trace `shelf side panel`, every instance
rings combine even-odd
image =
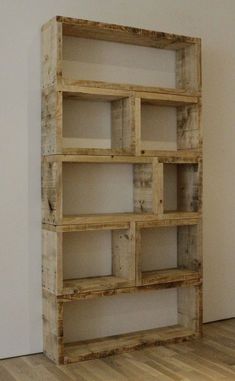
[[[63,233],[59,233],[43,229],[42,232],[42,255],[43,253],[42,262],[42,284],[44,289],[55,294],[62,292],[63,286],[63,270],[62,265],[63,267],[62,254],[62,241]]]
[[[43,350],[46,356],[56,363],[59,364],[63,364],[64,360],[63,330],[63,303],[57,302],[56,297],[48,293],[44,292],[43,297]]]
[[[201,222],[199,221],[197,225],[192,225],[178,226],[177,233],[177,240],[178,262],[178,267],[200,272],[202,272],[202,233]]]
[[[202,333],[202,285],[192,287],[183,287],[177,289],[178,305],[178,323],[188,329],[190,329],[195,332],[195,335],[200,336]]]
[[[201,88],[201,44],[199,40],[198,42],[182,49],[177,50],[176,55],[176,80],[177,88],[182,88],[186,90],[196,91],[200,92]]]
[[[45,88],[52,85],[57,83],[58,79],[62,79],[62,23],[56,21],[56,17],[44,25],[42,28],[41,40],[42,44],[42,56],[41,58],[42,62],[41,66],[42,70],[42,87]]]
[[[132,222],[130,230],[112,230],[112,270],[114,276],[127,279],[131,285],[135,285],[135,266],[134,237],[135,232],[134,225]]]
[[[198,105],[186,106],[177,108],[177,144],[178,150],[202,150],[202,142],[201,119],[201,108],[200,104],[196,104]]]
[[[42,133],[42,155],[58,154],[62,153],[62,102],[62,92],[57,92],[54,86],[52,86],[42,90],[42,111],[41,115]]]
[[[48,162],[47,160],[43,160],[42,163],[42,217],[43,223],[53,224],[54,225],[60,223],[62,220],[62,162]]]

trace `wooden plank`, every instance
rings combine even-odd
[[[63,334],[63,303],[58,302],[55,296],[51,294],[44,292],[43,295],[43,350],[46,356],[56,363],[63,363],[64,359]]]
[[[63,286],[63,276],[62,243],[63,234],[43,229],[42,234],[42,284],[43,288],[53,293],[57,294],[62,292]]]
[[[58,154],[63,152],[62,151],[62,92],[57,92],[54,86],[50,86],[42,90],[42,111],[41,118],[42,140],[42,155]]]
[[[202,272],[202,232],[201,221],[197,221],[199,222],[195,225],[190,225],[178,226],[177,233],[177,241],[178,263],[179,267],[188,269],[196,271]]]
[[[41,32],[42,41],[42,56],[41,60],[42,76],[42,89],[57,83],[61,80],[62,76],[62,24],[55,18],[46,23],[42,28],[42,34]]]
[[[155,345],[184,341],[194,336],[194,332],[179,325],[167,327],[119,335],[103,338],[96,340],[89,340],[78,343],[65,344],[65,359],[64,357],[65,364],[86,360],[94,359],[122,353]]]
[[[141,98],[143,103],[166,106],[172,106],[177,107],[196,104],[200,101],[200,93],[197,91],[190,91],[190,89],[185,90],[178,88],[165,88],[152,86],[148,86],[125,84],[101,81],[82,80],[78,80],[66,78],[63,78],[62,82],[57,85],[57,90],[63,92],[65,97],[76,97],[84,99],[109,100],[111,101],[133,96],[139,98]]]
[[[201,188],[200,173],[200,169],[199,165],[193,164],[183,164],[177,166],[177,186],[178,188],[177,195],[178,211],[190,211],[197,212],[201,207]]]
[[[202,285],[192,287],[182,287],[177,290],[178,296],[178,322],[185,327],[194,331],[196,335],[200,336],[202,333]]]
[[[153,164],[135,164],[133,170],[133,187],[134,209],[134,213],[141,213],[156,212],[156,202],[154,202],[155,193],[154,193],[156,186],[156,178],[153,174]]]
[[[58,162],[50,162],[46,160],[46,156],[42,161],[42,219],[43,223],[54,224],[59,224],[62,220],[62,164]]]
[[[80,155],[52,155],[45,157],[44,161],[51,162],[61,162],[82,163],[114,163],[135,164],[141,163],[145,164],[153,162],[153,158],[149,157],[145,157],[125,156],[100,156]]]
[[[135,146],[134,147],[135,142],[134,140],[135,136],[134,113],[135,100],[133,97],[125,98],[111,102],[111,131],[112,135],[111,139],[112,149],[118,149],[127,154],[133,154]]]
[[[88,20],[71,18],[61,16],[57,16],[55,19],[63,24],[63,35],[76,37],[80,37],[96,39],[136,45],[153,47],[161,49],[166,49],[175,50],[195,44],[199,42],[199,38],[173,34],[160,32],[122,25],[112,24]]]
[[[193,149],[202,150],[202,142],[201,119],[201,108],[200,104],[192,106],[186,106],[177,108],[177,145],[178,149],[183,150],[191,150]]]
[[[170,88],[151,86],[145,86],[141,85],[129,84],[110,82],[101,81],[83,80],[79,80],[68,78],[63,78],[60,85],[58,84],[57,90],[61,91],[76,92],[76,90],[82,88],[86,91],[85,89],[90,88],[99,90],[100,88],[104,89],[117,90],[125,93],[123,96],[131,95],[135,96],[138,91],[143,97],[146,93],[159,94],[160,100],[162,95],[164,100],[166,94],[171,95],[185,95],[188,99],[188,103],[197,103],[202,92],[189,89],[177,88]]]
[[[64,280],[64,286],[63,290],[59,295],[64,295],[84,293],[91,293],[95,291],[109,290],[112,289],[124,287],[127,287],[131,285],[131,283],[128,279],[120,277],[113,275],[108,276],[102,276],[86,278],[74,279],[68,279]]]
[[[187,47],[179,50],[176,53],[176,83],[178,88],[190,89],[194,91],[201,91],[201,42],[199,39],[196,44]]]
[[[188,218],[186,219],[158,219],[154,221],[149,221],[137,222],[137,228],[142,229],[146,228],[165,227],[178,226],[182,226],[195,225],[199,223],[199,219],[197,218]]]
[[[112,274],[116,277],[127,279],[131,285],[135,285],[135,254],[133,250],[134,248],[133,242],[134,242],[135,227],[133,223],[130,225],[132,226],[131,230],[113,230],[112,233]]]
[[[158,162],[158,159],[155,159],[153,163],[153,212],[159,215],[162,215],[163,213],[164,194],[164,190],[163,188],[164,184],[163,177],[163,164]]]
[[[98,223],[110,223],[125,222],[129,222],[133,221],[133,222],[165,220],[173,219],[174,220],[181,220],[195,218],[199,218],[201,217],[200,213],[194,212],[168,212],[161,216],[159,216],[149,213],[131,213],[99,214],[64,216],[63,220],[61,225],[83,224]]]
[[[141,292],[148,292],[151,290],[160,290],[172,288],[191,287],[201,285],[202,281],[201,277],[195,277],[190,279],[182,280],[172,280],[171,282],[161,283],[158,282],[144,285],[140,284],[136,286],[123,286],[110,288],[99,290],[100,289],[94,290],[89,290],[76,293],[65,293],[57,296],[57,301],[65,303],[68,302],[82,300],[88,300],[108,296],[112,296],[124,294],[129,294]]]
[[[56,232],[76,232],[81,231],[108,230],[116,230],[129,229],[131,223],[127,222],[123,222],[125,223],[119,222],[121,223],[100,223],[92,224],[94,223],[89,224],[69,225],[56,225],[42,224],[42,229],[51,231]]]
[[[201,274],[196,271],[194,271],[186,269],[175,268],[171,268],[169,269],[146,271],[142,272],[142,283],[143,285],[150,284],[163,283],[165,284],[173,282],[183,282],[189,280],[196,281],[196,282],[200,280]]]

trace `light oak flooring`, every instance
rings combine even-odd
[[[151,381],[155,380],[164,381],[205,381],[209,380],[228,381],[235,381],[235,319],[232,319],[204,325],[204,338],[188,342],[157,347],[153,347],[143,350],[110,357],[104,359],[88,361],[76,364],[64,366],[56,366],[41,354],[8,359],[0,361],[0,381],[88,381]]]

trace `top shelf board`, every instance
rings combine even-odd
[[[161,32],[126,26],[79,19],[60,16],[55,16],[56,21],[62,23],[63,35],[68,36],[87,38],[116,42],[162,49],[177,50],[196,44],[200,44],[200,38],[192,37]]]

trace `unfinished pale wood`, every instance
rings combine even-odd
[[[177,87],[186,89],[190,89],[196,91],[201,91],[201,43],[200,38],[196,43],[182,49],[177,50],[176,55],[176,79]]]
[[[155,94],[159,94],[159,97],[163,96],[164,97],[158,100],[170,100],[164,95],[183,95],[188,98],[182,98],[188,103],[197,103],[201,94],[200,91],[193,90],[181,88],[170,88],[151,86],[147,86],[132,84],[120,83],[101,81],[84,80],[67,78],[62,78],[61,82],[58,85],[58,91],[76,91],[77,88],[90,88],[97,89],[101,88],[105,89],[118,90],[123,92],[132,92],[132,95],[139,93],[143,95],[149,93]],[[129,94],[125,93],[127,97]],[[182,99],[181,97],[177,99]]]
[[[98,291],[114,289],[119,288],[131,286],[130,285],[131,282],[128,279],[112,275],[108,276],[102,276],[86,278],[74,279],[68,279],[64,280],[64,286],[63,290],[59,295],[64,295],[86,293],[93,293],[94,291]]]
[[[59,153],[62,153],[62,93],[57,91],[56,90],[55,86],[51,86],[42,90],[42,103],[41,118],[42,140],[42,155],[47,155]]]
[[[148,330],[119,335],[93,340],[89,340],[76,343],[66,344],[65,347],[65,352],[64,363],[66,364],[86,360],[105,357],[112,355],[119,354],[155,345],[160,345],[175,342],[185,341],[194,336],[193,330],[187,329],[179,325],[175,325],[167,327]]]
[[[177,233],[177,247],[178,255],[177,257],[178,267],[183,268],[190,269],[202,273],[202,238],[201,240],[202,232],[202,224],[200,220],[194,225],[190,225],[178,226]]]
[[[154,284],[162,283],[166,284],[172,282],[196,281],[200,280],[200,274],[196,271],[194,271],[186,269],[174,268],[169,268],[171,269],[158,270],[146,271],[142,272],[142,283],[143,285]]]
[[[50,379],[54,380],[67,381],[77,379],[93,381],[98,377],[103,380],[112,381],[116,380],[125,381],[133,381],[133,379],[147,380],[147,379],[163,381],[169,380],[180,381],[186,379],[188,381],[210,380],[217,381],[234,381],[235,377],[234,360],[235,330],[235,319],[229,319],[227,320],[204,324],[204,337],[175,344],[167,344],[163,347],[151,347],[125,354],[126,353],[104,359],[92,360],[82,364],[65,365],[59,367],[52,363],[42,354],[37,354],[1,360],[0,369],[0,378],[5,381],[16,381],[29,379],[31,381],[36,381],[40,377],[44,380]]]
[[[56,363],[64,363],[64,355],[63,332],[63,303],[59,302],[54,295],[44,292],[43,295],[43,349],[46,356]]]
[[[132,222],[130,230],[113,230],[112,233],[112,274],[117,277],[123,278],[128,280],[129,285],[135,284],[135,245],[134,247],[135,241],[135,226]]]
[[[42,161],[42,219],[43,223],[54,224],[59,224],[62,220],[62,167],[61,163],[54,162],[50,162],[44,159]]]
[[[185,327],[194,331],[196,335],[200,336],[202,333],[202,286],[200,285],[195,287],[183,287],[177,289],[178,297],[178,320],[179,324],[181,324]]]
[[[42,231],[43,236],[42,239],[42,284],[43,288],[52,293],[57,294],[62,292],[63,286],[63,261],[62,244],[63,234],[44,229]]]
[[[134,112],[135,100],[132,96],[127,98],[125,98],[111,102],[111,127],[112,137],[111,139],[112,149],[118,149],[122,152],[132,154],[134,153],[135,143],[134,139],[135,135]]]
[[[87,215],[82,215],[64,216],[63,218],[62,225],[68,225],[84,223],[88,224],[95,223],[108,223],[127,222],[156,221],[159,217],[159,220],[166,220],[171,219],[182,220],[186,219],[199,218],[201,217],[200,213],[194,212],[170,212],[168,213],[164,213],[163,215],[159,216],[149,213],[126,213],[104,214],[96,215],[98,214]]]
[[[201,333],[202,321],[202,264],[201,241],[202,175],[201,84],[201,43],[200,39],[116,25],[57,16],[42,27],[42,156],[42,204],[43,226],[43,288],[44,350],[48,357],[58,363],[66,363],[105,356],[151,345],[184,340]],[[178,322],[177,326],[72,344],[64,347],[63,326],[63,304],[71,301],[91,299],[99,297],[161,289],[166,288],[177,288],[178,302]],[[152,86],[145,86],[63,78],[62,67],[63,58],[62,53],[63,36],[91,38],[150,47],[176,50],[176,88],[171,89]],[[77,215],[67,216],[63,214],[63,191],[62,187],[63,163],[125,163],[133,165],[134,177],[133,191],[134,199],[133,213],[97,214]],[[108,276],[76,279],[63,279],[63,235],[70,232],[108,229],[112,231],[112,274]],[[63,139],[63,102],[66,98],[111,102],[111,149],[78,148],[74,140],[70,146]],[[177,151],[141,149],[141,103],[167,107],[177,107]],[[178,268],[142,272],[141,263],[141,229],[158,227],[177,226],[177,236]],[[176,211],[164,212],[163,187],[164,173],[163,169],[165,164],[176,164],[178,169],[178,207]]]
[[[67,36],[82,37],[95,39],[99,39],[107,41],[112,41],[121,43],[125,43],[143,46],[148,46],[163,49],[175,50],[198,43],[201,40],[198,38],[167,33],[160,32],[121,25],[113,24],[81,19],[60,16],[56,16],[56,21],[63,23],[63,34]]]
[[[42,73],[42,88],[45,88],[54,84],[61,80],[62,76],[62,23],[58,22],[55,18],[46,23],[42,28],[42,67],[41,65]]]

